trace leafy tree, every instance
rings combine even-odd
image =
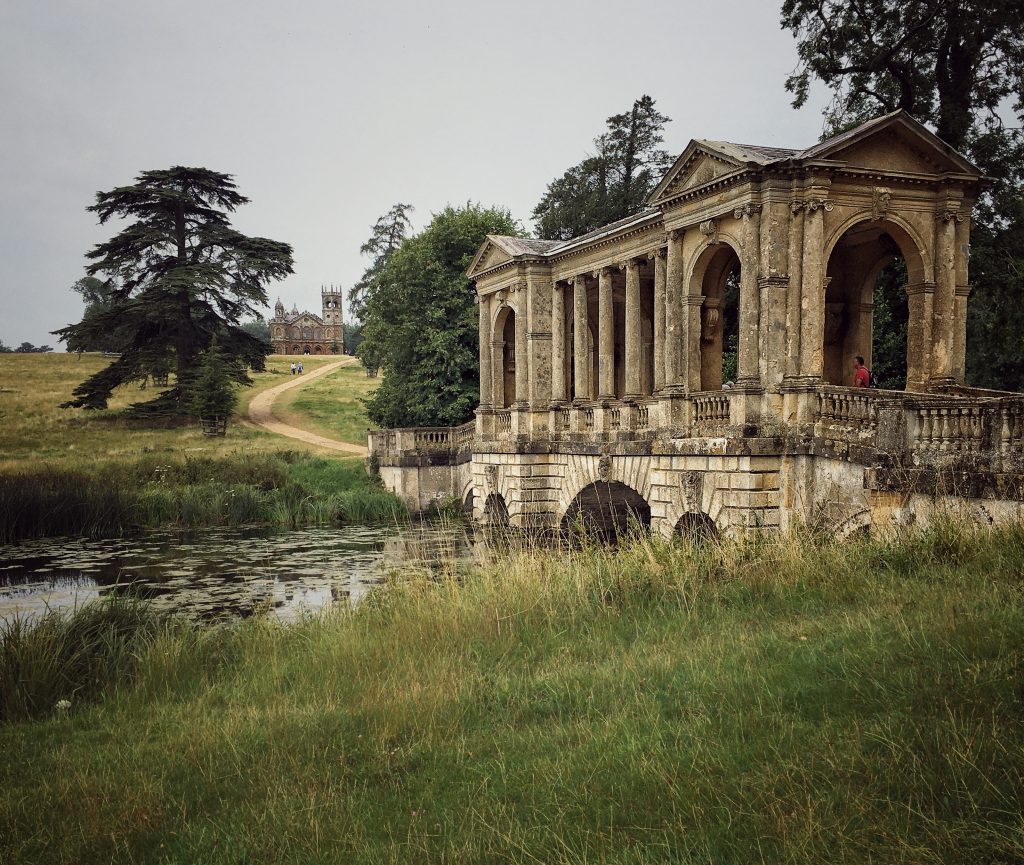
[[[91,320],[104,315],[105,321],[110,322],[109,314],[113,308],[116,286],[112,281],[101,280],[94,276],[85,276],[74,283],[71,288],[82,297],[85,307],[82,323],[89,322],[88,326],[80,328],[80,335],[71,336],[66,342],[68,350],[74,352],[96,351],[110,353],[119,353],[130,344],[131,328],[126,324],[117,324],[112,327],[96,327]]]
[[[211,435],[223,435],[226,429],[227,420],[237,405],[237,394],[234,386],[238,376],[238,361],[228,358],[216,341],[199,355],[196,373],[190,383],[188,404],[190,412],[202,421],[206,432]]]
[[[343,326],[344,340],[345,347],[348,353],[353,355],[358,354],[358,349],[362,341],[362,325],[349,322],[345,322]]]
[[[536,221],[538,236],[547,239],[571,239],[606,224],[642,211],[647,197],[671,162],[669,154],[661,148],[664,127],[671,119],[655,110],[655,100],[645,95],[634,102],[630,111],[606,118],[606,131],[594,141],[596,152],[551,182],[532,215]]]
[[[240,323],[240,328],[254,338],[258,339],[266,345],[269,353],[272,347],[270,325],[268,321],[260,315],[250,320]]]
[[[411,223],[408,214],[415,209],[409,204],[397,203],[385,214],[378,218],[371,230],[371,236],[360,248],[360,254],[372,257],[372,262],[360,279],[348,292],[350,314],[361,321],[367,290],[387,259],[403,242],[411,229]]]
[[[405,240],[386,257],[369,282],[364,295],[363,338],[358,353],[368,367],[383,369],[383,380],[367,404],[371,420],[382,427],[457,425],[470,419],[479,400],[478,384],[479,368],[478,318],[474,289],[464,274],[486,234],[512,234],[522,231],[507,211],[468,204],[460,209],[449,207],[435,216],[422,232]]]
[[[144,406],[149,413],[181,413],[186,407],[186,394],[199,355],[217,338],[238,383],[250,383],[245,368],[263,369],[268,346],[242,329],[240,319],[267,305],[266,285],[292,272],[292,250],[288,244],[242,234],[231,227],[228,215],[249,201],[238,192],[231,176],[202,168],[177,167],[141,173],[133,185],[97,193],[96,203],[87,209],[98,214],[101,225],[115,217],[131,220],[122,231],[89,252],[88,275],[103,274],[118,284],[111,294],[109,309],[55,332],[65,343],[85,344],[97,339],[102,333],[123,326],[130,337],[119,358],[78,386],[66,407],[105,408],[113,389],[142,377],[172,356],[178,383]]]
[[[5,345],[1,339],[0,341],[0,353],[10,353],[14,350]]]
[[[781,21],[798,39],[799,66],[786,82],[798,108],[807,102],[811,80],[819,79],[832,90],[832,100],[826,111],[825,135],[838,132],[877,114],[901,108],[934,127],[939,137],[971,158],[993,182],[974,211],[971,270],[974,289],[969,306],[968,372],[974,384],[1024,390],[1024,355],[1019,334],[1024,330],[1024,145],[1021,128],[1007,126],[1003,115],[1012,112],[1019,123],[1024,117],[1024,31],[1020,26],[1024,5],[1017,0],[783,0]]]
[[[23,342],[17,347],[13,351],[17,353],[45,353],[50,352],[53,350],[51,346],[47,345],[36,346],[29,342]]]

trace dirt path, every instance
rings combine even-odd
[[[288,390],[305,384],[337,369],[355,362],[351,357],[337,362],[325,365],[309,372],[291,377],[283,383],[261,392],[252,398],[248,410],[248,418],[255,425],[266,430],[324,448],[355,455],[366,456],[368,452],[365,446],[355,445],[327,438],[317,434],[282,422],[273,417],[272,406],[279,395]]]

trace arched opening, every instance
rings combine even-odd
[[[316,354],[320,355],[324,353],[323,348],[323,346],[319,345],[318,344],[315,348],[315,354]]]
[[[863,356],[865,366],[876,375],[882,388],[898,390],[925,386],[928,366],[928,347],[920,329],[925,326],[925,309],[918,315],[910,315],[910,292],[924,290],[924,267],[917,244],[902,227],[890,221],[864,220],[846,229],[834,244],[827,264],[823,332],[823,380],[829,384],[851,386],[854,382],[854,357]],[[909,347],[913,345],[919,346],[912,356]]]
[[[731,246],[722,243],[707,249],[694,268],[692,292],[703,297],[701,309],[700,358],[700,390],[709,391],[722,389],[723,385],[735,383],[738,376],[739,348],[739,303],[741,270],[738,256]]]
[[[689,512],[681,515],[674,528],[674,534],[685,539],[691,543],[698,544],[718,539],[718,531],[714,522],[707,514],[700,512]]]
[[[507,505],[502,495],[498,493],[490,493],[485,500],[484,509],[484,521],[488,526],[507,527],[511,524]]]
[[[467,490],[462,503],[462,512],[468,519],[472,519],[474,515],[475,499],[475,493],[472,487]]]
[[[500,363],[500,375],[495,384],[495,405],[500,408],[510,408],[517,399],[515,368],[516,361],[515,346],[516,312],[508,305],[501,307],[495,320],[494,332],[499,338],[495,349],[498,353],[493,362]]]
[[[580,491],[570,504],[561,520],[561,529],[565,532],[580,532],[605,542],[614,543],[634,526],[648,530],[651,524],[651,510],[649,504],[637,491],[622,483],[598,481],[590,484]]]
[[[293,345],[291,353],[296,355],[301,353],[301,346],[297,345]]]

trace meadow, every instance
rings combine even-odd
[[[117,605],[10,631],[1,648],[0,862],[402,863],[1018,863],[1024,856],[1024,593],[1024,527],[982,528],[949,520],[924,530],[842,544],[804,535],[698,545],[639,537],[622,549],[537,550],[524,546],[494,554],[466,574],[450,566],[428,575],[402,574],[361,605],[285,626],[264,619],[205,629]]]
[[[400,503],[365,474],[361,458],[345,458],[263,431],[243,421],[245,411],[254,393],[288,380],[291,358],[270,357],[265,372],[254,374],[254,387],[241,389],[239,409],[224,438],[205,438],[197,424],[167,426],[126,417],[123,409],[151,394],[135,386],[118,389],[106,412],[58,408],[78,383],[108,362],[100,355],[45,354],[41,355],[0,354],[0,543],[47,535],[118,535],[144,528],[275,523],[285,524],[390,519],[405,512]],[[369,425],[354,397],[347,413],[352,428]],[[335,359],[315,357],[304,360],[308,371]],[[293,411],[292,422],[305,423],[300,411]],[[343,398],[343,384],[335,389]]]

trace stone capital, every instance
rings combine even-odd
[[[905,290],[908,296],[913,296],[919,294],[930,294],[934,293],[935,287],[935,283],[923,282],[905,286]]]
[[[735,208],[733,212],[733,217],[736,219],[746,219],[752,217],[753,215],[761,212],[762,208],[761,204],[748,203]]]
[[[664,259],[667,255],[667,249],[664,247],[660,247],[646,254],[647,260]]]
[[[830,213],[834,208],[834,203],[829,199],[822,197],[809,197],[804,204],[805,210],[809,213],[813,213],[820,209]]]
[[[958,208],[947,207],[936,213],[936,220],[947,224],[951,222],[959,223],[963,222],[963,215]]]
[[[599,279],[602,276],[612,276],[616,267],[610,266],[604,266],[594,270],[592,276]],[[622,268],[622,265],[618,266]]]

